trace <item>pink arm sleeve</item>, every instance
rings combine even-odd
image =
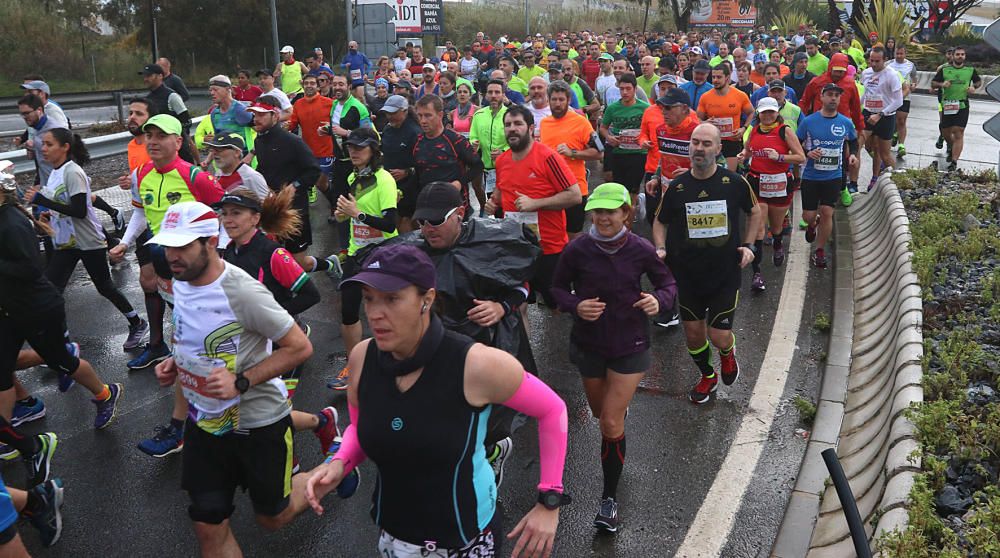
[[[361,446],[357,434],[358,410],[355,406],[349,403],[348,406],[349,410],[350,422],[343,435],[341,445],[335,455],[329,461],[338,459],[343,462],[345,475],[359,465],[367,458]]]
[[[520,386],[511,398],[502,404],[537,419],[538,423],[541,477],[538,489],[542,491],[553,490],[561,492],[563,488],[562,479],[567,449],[568,421],[566,405],[562,399],[548,386],[532,374],[525,372]]]

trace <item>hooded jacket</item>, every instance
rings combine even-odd
[[[829,83],[837,83],[843,90],[838,108],[838,112],[849,118],[859,132],[864,129],[861,109],[860,96],[855,82],[849,78],[846,71],[840,81],[832,79],[832,71],[836,68],[845,69],[849,67],[848,56],[842,53],[836,53],[831,59],[827,71],[813,79],[807,86],[799,104],[804,114],[808,115],[821,110],[822,106],[821,94],[823,86]]]

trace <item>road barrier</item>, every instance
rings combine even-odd
[[[103,91],[76,93],[55,93],[52,97],[63,109],[111,106],[118,105],[122,100],[126,101],[134,97],[145,97],[150,93],[146,88],[139,90],[125,90]],[[17,103],[21,96],[13,97],[0,97],[0,115],[13,115],[18,114]],[[208,88],[189,88],[189,93],[194,97],[208,97]]]
[[[913,425],[905,416],[905,410],[914,402],[922,402],[922,303],[919,285],[911,264],[909,222],[900,196],[889,173],[880,177],[874,193],[857,197],[849,210],[837,213],[836,268],[833,321],[828,353],[814,428],[800,471],[771,555],[782,558],[841,558],[855,556],[850,531],[834,487],[830,485],[820,453],[827,448],[836,448],[853,492],[870,541],[884,532],[904,528],[908,521],[909,493],[921,463],[910,455],[918,448]]]

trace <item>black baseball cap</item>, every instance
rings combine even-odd
[[[785,90],[787,89],[787,85],[783,80],[779,79],[773,79],[768,84],[768,90],[777,90],[775,89]]]
[[[839,93],[843,93],[844,89],[835,83],[828,83],[823,86],[821,93],[824,93],[828,91],[836,91]]]
[[[221,199],[212,206],[216,210],[220,210],[225,205],[235,205],[251,209],[257,212],[261,212],[261,203],[256,199],[241,195],[235,194],[224,194]]]
[[[686,106],[690,107],[691,101],[690,96],[686,92],[679,88],[673,88],[657,99],[656,102],[661,105],[671,107],[682,104]]]
[[[464,204],[460,191],[451,184],[444,182],[431,182],[421,190],[416,201],[416,208],[413,215],[413,221],[429,221],[433,223],[442,223],[449,212]]]
[[[270,76],[272,76],[272,72],[270,70],[266,69],[260,69],[255,73],[255,77],[259,77],[263,75]]]
[[[350,132],[348,137],[344,141],[345,144],[361,147],[374,146],[379,148],[380,142],[377,132],[370,128],[358,128]]]
[[[340,283],[341,289],[349,282],[359,283],[383,292],[392,292],[401,290],[411,285],[424,289],[430,289],[436,287],[436,271],[433,263],[428,255],[418,247],[411,245],[398,243],[377,248],[362,265],[361,271]]]
[[[698,60],[693,66],[693,71],[700,71],[709,72],[711,71],[711,67],[707,61],[703,60]]]
[[[244,139],[239,134],[232,132],[228,132],[214,136],[211,140],[207,140],[203,143],[210,148],[231,148],[236,149],[242,152],[245,152],[246,146]]]
[[[161,66],[157,64],[149,64],[144,66],[142,70],[137,74],[144,75],[151,75],[156,74],[165,75],[165,72]]]

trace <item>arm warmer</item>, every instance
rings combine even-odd
[[[344,465],[344,474],[345,476],[352,470],[363,462],[367,458],[360,444],[357,434],[356,426],[358,419],[358,410],[356,406],[348,403],[350,423],[344,432],[340,448],[332,458],[328,458],[327,462],[337,459],[341,460]]]
[[[140,208],[134,208],[125,232],[120,240],[127,247],[131,246],[147,227],[148,225],[144,210]]]
[[[566,405],[562,399],[548,386],[532,374],[524,372],[523,380],[514,395],[502,404],[512,409],[538,419],[538,428],[541,478],[538,487],[540,491],[554,490],[563,491],[562,478],[567,450],[568,420]]]
[[[848,140],[849,154],[857,156],[859,152],[859,144],[857,138],[852,140]]]
[[[366,215],[365,224],[384,232],[391,233],[396,232],[397,214],[395,207],[382,212],[382,216]]]
[[[35,197],[33,203],[36,205],[48,208],[71,217],[81,219],[87,217],[87,199],[88,195],[84,193],[73,195],[70,199],[70,204],[64,204],[47,198],[39,193]]]

